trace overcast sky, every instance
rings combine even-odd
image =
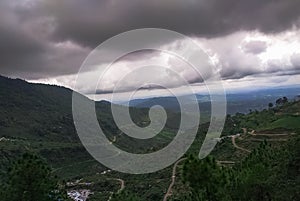
[[[153,0],[149,1],[135,0],[0,0],[0,74],[11,77],[18,77],[34,82],[39,82],[62,85],[68,87],[73,88],[77,73],[83,61],[92,50],[107,39],[125,31],[141,28],[161,28],[173,30],[191,37],[209,54],[222,77],[225,88],[229,90],[234,89],[260,87],[292,85],[298,84],[300,79],[300,0],[185,0]],[[104,83],[99,87],[98,92],[110,92],[122,76],[137,66],[142,66],[149,62],[157,62],[180,71],[180,75],[196,86],[201,87],[202,78],[196,77],[192,69],[177,59],[162,52],[150,52],[131,54],[116,63],[107,73]],[[170,74],[157,73],[153,81],[173,87],[180,87],[180,82]],[[132,86],[141,84],[147,75],[147,71],[143,74],[136,74],[123,86],[125,91],[130,90]],[[185,48],[185,41],[168,41],[166,45],[172,48]],[[106,63],[99,63],[99,68]]]

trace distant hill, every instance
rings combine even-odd
[[[269,102],[275,103],[275,100],[281,97],[285,96],[289,99],[295,99],[300,93],[300,86],[295,86],[293,87],[275,88],[256,90],[248,92],[241,92],[231,93],[226,95],[227,103],[227,114],[243,113],[247,113],[251,110],[261,110],[267,108]],[[169,110],[176,112],[180,112],[180,107],[176,97],[158,97],[142,99],[135,99],[130,101],[129,105],[133,107],[144,108],[149,108],[155,105],[160,105]],[[199,104],[200,110],[205,113],[210,113],[210,99],[209,95],[205,95],[197,94],[196,96],[198,100]],[[185,104],[190,104],[189,96],[185,96]],[[127,102],[123,102],[123,104],[128,104]]]
[[[0,136],[27,139],[31,139],[45,141],[52,141],[79,142],[73,122],[72,111],[72,90],[63,87],[51,85],[29,83],[23,80],[17,79],[12,79],[0,76]],[[106,101],[100,101],[95,103],[99,122],[102,124],[105,131],[111,134],[117,132],[117,128],[114,124],[112,116],[110,111],[111,103]],[[143,119],[146,114],[146,110],[139,109],[133,111],[135,120]]]
[[[34,151],[45,157],[55,167],[74,162],[68,160],[89,160],[99,165],[86,151],[84,147],[82,146],[75,129],[72,113],[72,90],[62,87],[50,85],[29,83],[23,80],[17,79],[12,79],[0,76],[0,140],[0,153],[3,157],[0,160],[0,168],[15,156],[29,149]],[[169,112],[166,127],[163,132],[154,139],[152,144],[144,141],[131,138],[126,135],[119,136],[118,145],[125,150],[131,151],[136,150],[143,151],[160,146],[169,142],[173,134],[172,130],[178,127],[181,115]],[[111,103],[106,101],[95,102],[96,111],[99,123],[102,129],[108,138],[112,140],[121,133],[114,121],[111,111]],[[132,119],[135,123],[141,126],[146,126],[149,122],[148,109],[136,108],[129,108]],[[61,172],[64,174],[72,172]]]
[[[71,113],[71,101],[72,91],[62,87],[39,84],[32,84],[19,79],[11,79],[3,77],[0,77],[0,132],[1,136],[13,137],[17,137],[25,139],[29,138],[37,140],[49,140],[72,141],[77,140],[73,124]]]

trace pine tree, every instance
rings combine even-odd
[[[62,190],[59,188],[58,183],[55,178],[51,174],[51,169],[47,166],[46,162],[34,154],[26,153],[23,157],[13,164],[8,173],[8,180],[4,188],[3,197],[4,201],[54,201],[63,200]]]

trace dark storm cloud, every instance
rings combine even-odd
[[[7,1],[5,0],[0,2],[0,74],[15,77],[19,77],[27,79],[35,79],[68,74],[72,74],[78,71],[80,65],[88,53],[87,48],[83,48],[70,42],[66,41],[63,43],[53,43],[49,38],[54,29],[53,24],[54,22],[52,16],[45,16],[43,12],[34,9],[37,7],[34,5],[29,5],[22,1]],[[20,5],[15,3],[25,3]]]
[[[39,53],[46,50],[46,47],[43,41],[38,40],[33,36],[29,33],[25,31],[16,15],[10,11],[11,7],[7,2],[1,0],[0,5],[0,28],[1,32],[0,39],[0,50],[1,72],[6,71],[13,70],[15,65],[21,65],[26,63],[27,58],[34,56],[39,59]]]
[[[193,36],[198,36],[210,38],[221,36],[241,30],[257,30],[267,33],[281,32],[295,26],[299,26],[300,6],[300,0],[228,0],[224,1],[216,0],[164,0],[143,1],[137,0],[38,0],[1,0],[0,5],[0,74],[22,77],[28,79],[35,79],[60,75],[73,74],[77,72],[81,64],[91,49],[95,47],[105,40],[124,31],[139,28],[152,27],[169,29]],[[239,77],[244,76],[244,73],[232,72]],[[140,55],[127,58],[134,59],[140,57]],[[259,51],[253,47],[251,51]]]
[[[185,1],[179,0],[169,0],[163,1],[159,0],[147,1],[133,0],[129,1],[123,0],[105,0],[101,1],[91,0],[87,1],[77,0],[53,0],[43,4],[46,14],[55,16],[56,22],[56,30],[53,36],[56,40],[62,40],[71,39],[90,47],[94,47],[104,41],[104,40],[122,32],[138,28],[153,27],[171,29],[186,34],[207,37],[213,37],[231,33],[238,30],[259,30],[266,33],[283,31],[295,25],[299,26],[298,22],[300,14],[300,1],[296,0],[228,0],[224,1],[216,0],[189,0]]]

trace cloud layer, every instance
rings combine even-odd
[[[84,60],[91,50],[107,39],[119,33],[133,29],[151,27],[170,29],[192,37],[211,55],[222,78],[226,80],[236,80],[254,76],[277,76],[298,75],[300,68],[300,1],[294,0],[251,0],[229,0],[225,1],[211,0],[189,0],[185,1],[177,0],[156,0],[150,1],[128,0],[89,0],[85,1],[77,0],[1,0],[0,5],[0,74],[15,77],[20,77],[28,80],[55,83],[71,87],[75,76]],[[147,52],[129,56],[114,66],[117,70],[113,70],[106,83],[99,91],[110,91],[120,76],[138,65],[143,65],[150,59],[156,60],[181,72],[181,75],[191,83],[200,83],[204,78],[196,76],[184,63],[160,53]],[[162,73],[153,81],[158,82],[168,81],[169,86],[175,86],[180,84],[173,76]],[[137,81],[128,83],[127,89],[138,83],[141,75],[131,79]],[[183,41],[177,48],[185,47]],[[168,41],[167,45],[172,46],[174,42]],[[109,50],[105,56],[109,59]]]

